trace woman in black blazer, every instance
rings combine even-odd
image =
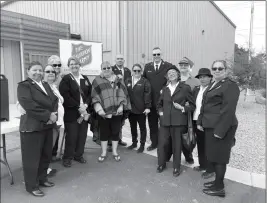
[[[130,114],[128,118],[130,123],[132,138],[132,145],[129,146],[128,149],[133,149],[137,147],[137,135],[138,137],[137,130],[137,123],[139,124],[140,132],[140,144],[141,144],[138,150],[136,151],[141,154],[144,150],[144,148],[146,140],[147,131],[146,126],[146,117],[150,111],[151,105],[151,87],[149,82],[146,78],[142,77],[142,68],[140,64],[134,64],[132,68],[133,76],[125,80],[125,84],[127,88],[130,99],[132,109]]]
[[[59,87],[60,94],[63,96],[64,100],[63,106],[65,111],[64,118],[64,122],[66,134],[65,143],[65,147],[63,159],[63,166],[67,167],[71,167],[72,163],[72,159],[80,163],[87,163],[83,156],[85,144],[87,136],[88,124],[88,120],[90,115],[91,103],[91,91],[92,87],[90,82],[88,78],[80,73],[80,67],[81,65],[79,61],[76,57],[70,57],[68,60],[68,66],[70,70],[70,73],[64,76],[61,81]]]
[[[185,84],[180,81],[180,72],[174,64],[168,71],[167,75],[169,82],[167,86],[163,88],[158,104],[158,110],[160,117],[161,122],[161,126],[159,135],[158,158],[158,165],[157,172],[161,173],[166,167],[166,148],[169,142],[170,136],[172,140],[173,162],[173,175],[176,177],[180,175],[181,155],[181,150],[182,146],[181,139],[182,134],[187,132],[187,126],[188,118],[187,113],[194,111],[195,105],[192,94],[190,86]],[[188,102],[189,105],[184,105]]]
[[[213,62],[211,69],[214,81],[208,88],[209,88],[204,95],[200,114],[197,123],[197,128],[205,131],[206,141],[206,154],[208,162],[213,166],[216,176],[215,181],[204,183],[204,187],[207,187],[203,191],[206,195],[225,197],[224,184],[224,177],[226,170],[226,166],[229,162],[231,149],[235,141],[235,134],[238,124],[238,122],[235,114],[240,92],[240,91],[236,83],[231,80],[226,76],[227,70],[227,65],[225,60],[218,60]]]
[[[55,96],[48,83],[41,81],[43,74],[43,66],[38,62],[32,62],[27,70],[28,78],[18,84],[17,95],[19,103],[27,113],[21,116],[19,129],[21,138],[21,150],[25,184],[26,190],[34,196],[44,196],[44,193],[39,188],[39,186],[46,187],[50,187],[54,186],[54,183],[47,181],[47,171],[52,155],[53,129],[56,125],[57,118],[58,98]]]

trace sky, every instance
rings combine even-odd
[[[240,46],[247,48],[249,47],[249,34],[250,30],[251,8],[251,1],[214,1],[220,8],[236,26],[235,42]],[[253,26],[252,45],[252,49],[256,53],[261,52],[264,50],[266,51],[266,1],[254,1],[254,15]]]

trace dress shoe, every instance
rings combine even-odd
[[[53,187],[55,184],[51,182],[47,181],[41,182],[40,180],[39,185],[39,186],[46,187]]]
[[[211,196],[225,197],[225,192],[224,188],[222,189],[216,189],[215,187],[211,187],[213,188],[203,189],[203,193],[204,193]]]
[[[199,166],[197,166],[193,168],[193,170],[201,172],[205,172],[206,169]]]
[[[192,164],[194,164],[194,159],[192,158],[188,159],[186,159],[186,162],[191,165]]]
[[[119,140],[118,144],[122,146],[127,146],[127,143],[122,141],[123,140]]]
[[[176,168],[173,170],[173,175],[174,177],[178,177],[181,173],[181,170]]]
[[[39,189],[35,189],[31,191],[27,191],[34,196],[39,197],[43,197],[45,194]]]
[[[66,167],[71,167],[72,165],[72,161],[68,159],[64,159],[66,160],[63,160],[63,166]]]
[[[48,170],[50,171],[47,172],[47,176],[50,177],[56,176],[54,175],[57,173],[57,169],[53,169],[49,168]],[[50,169],[51,170],[49,170],[49,169]]]
[[[207,182],[203,184],[205,188],[210,188],[214,186],[215,182],[213,181],[209,182]]]
[[[137,151],[137,153],[142,153],[144,150],[144,145],[141,145]]]
[[[150,145],[147,149],[147,151],[151,151],[157,148],[158,147],[154,146]]]
[[[162,171],[166,168],[166,164],[162,165],[157,167],[157,172],[159,173],[164,172]]]
[[[131,150],[137,147],[137,144],[136,143],[132,143],[132,145],[128,146],[127,149]]]
[[[83,164],[87,162],[86,161],[83,157],[77,158],[74,157],[74,160],[78,162]]]
[[[204,179],[208,179],[214,176],[216,174],[214,172],[208,173],[210,172],[206,172],[202,173],[202,178]]]

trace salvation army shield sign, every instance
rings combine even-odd
[[[92,61],[92,45],[86,45],[82,43],[78,44],[72,44],[72,56],[74,56],[78,58],[81,64],[81,67],[83,67],[90,64]]]

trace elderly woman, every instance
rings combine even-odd
[[[150,111],[151,105],[151,87],[149,82],[146,78],[142,77],[142,68],[140,64],[134,64],[132,68],[133,76],[127,79],[126,78],[125,84],[127,88],[130,99],[132,109],[130,114],[129,115],[129,120],[131,129],[132,139],[132,145],[129,146],[128,149],[133,149],[137,147],[137,136],[138,138],[137,129],[137,123],[139,124],[140,132],[140,146],[138,150],[136,151],[141,154],[144,150],[144,148],[146,140],[147,131],[146,126],[146,117]]]
[[[46,82],[42,82],[41,80],[43,76],[43,66],[38,62],[32,62],[27,70],[28,78],[18,84],[17,94],[19,103],[26,112],[26,114],[21,115],[20,125],[19,129],[21,138],[21,148],[24,176],[26,191],[35,196],[44,196],[44,193],[39,188],[39,186],[46,187],[50,187],[54,186],[54,183],[47,181],[47,171],[50,161],[51,161],[53,136],[53,129],[56,125],[57,117],[58,99],[53,92],[50,86]]]
[[[118,144],[123,112],[123,110],[130,110],[130,105],[127,101],[127,97],[124,84],[121,78],[120,78],[113,73],[109,62],[106,61],[101,64],[102,73],[93,80],[92,87],[92,104],[97,114],[99,124],[100,132],[100,138],[102,151],[101,155],[98,159],[99,162],[103,162],[107,156],[107,149],[108,139],[111,138],[112,142],[112,148],[113,156],[116,161],[121,161],[120,157],[117,151]]]
[[[190,86],[185,84],[180,81],[180,72],[177,67],[173,65],[169,69],[167,73],[167,77],[169,81],[169,84],[163,88],[158,104],[158,112],[160,116],[161,122],[161,127],[159,136],[158,157],[158,165],[157,172],[161,173],[166,167],[166,153],[165,149],[169,142],[170,136],[172,141],[173,161],[173,176],[175,177],[179,176],[181,172],[180,170],[181,162],[182,134],[187,132],[187,126],[188,118],[187,113],[194,111],[195,106]],[[189,105],[184,105],[188,102]]]
[[[223,60],[217,60],[213,62],[211,69],[214,81],[208,88],[203,100],[203,103],[199,117],[197,122],[199,131],[204,129],[205,133],[207,146],[206,150],[206,154],[208,162],[211,163],[214,168],[215,174],[215,181],[204,183],[204,187],[207,188],[202,190],[206,195],[225,197],[224,182],[223,183],[227,165],[229,162],[231,149],[235,141],[235,134],[237,129],[238,123],[236,116],[236,107],[239,99],[240,91],[236,83],[231,80],[227,77],[227,63]]]
[[[66,135],[65,142],[65,147],[63,159],[63,166],[67,167],[71,167],[73,159],[80,163],[87,163],[83,156],[86,139],[87,138],[88,122],[91,104],[91,90],[92,86],[88,78],[80,73],[80,69],[81,65],[79,61],[76,57],[70,57],[67,62],[70,72],[70,73],[64,76],[61,81],[59,87],[60,94],[63,96],[64,100],[63,106],[65,111],[64,118],[64,122]]]

